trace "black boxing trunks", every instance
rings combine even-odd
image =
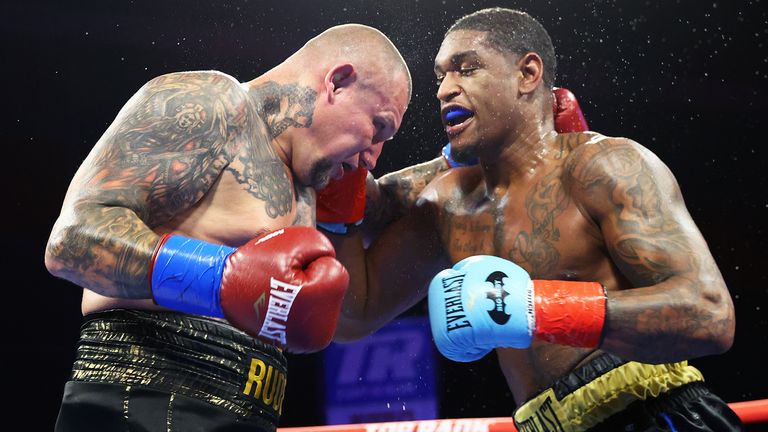
[[[556,381],[554,385],[520,406],[512,415],[519,432],[550,431],[576,432],[631,431],[668,431],[672,432],[693,431],[743,431],[744,427],[735,413],[705,386],[701,372],[684,362],[656,365],[628,362],[605,352]]]
[[[202,317],[170,312],[155,312],[131,310],[111,310],[86,316],[82,327],[71,377],[65,386],[63,398],[55,431],[112,431],[123,430],[204,431],[275,431],[280,416],[286,383],[287,362],[279,350],[258,341],[226,324]]]

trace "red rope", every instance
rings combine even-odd
[[[497,417],[493,418],[455,419],[447,419],[376,423],[304,427],[278,428],[278,432],[517,432],[513,422],[510,417]],[[745,424],[768,423],[768,399],[730,403],[729,405]]]

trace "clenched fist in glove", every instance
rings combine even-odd
[[[258,236],[239,248],[217,245],[176,235],[166,235],[160,241],[152,258],[150,278],[154,300],[159,305],[182,312],[224,318],[237,328],[261,340],[298,353],[320,351],[331,342],[349,280],[348,272],[335,257],[335,251],[329,240],[313,227],[288,227]]]
[[[463,260],[436,275],[429,286],[428,301],[431,328],[435,342],[440,352],[450,360],[466,362],[477,360],[496,347],[528,348],[534,338],[558,344],[582,347],[595,347],[599,344],[605,318],[606,298],[604,287],[596,282],[532,280],[524,269],[509,261],[495,256],[478,255]]]
[[[317,192],[317,226],[327,231],[339,234],[345,234],[350,225],[359,225],[362,221],[365,213],[366,193],[366,179],[369,171],[361,166],[355,169],[345,170],[341,179],[332,179],[327,186]]]

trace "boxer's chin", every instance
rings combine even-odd
[[[476,147],[472,146],[468,148],[454,148],[452,145],[451,150],[451,158],[455,161],[466,164],[473,160],[477,158],[477,154]]]
[[[315,163],[310,170],[308,182],[309,184],[307,185],[319,190],[327,186],[330,181],[332,172],[335,166],[334,163],[327,159],[322,159]]]

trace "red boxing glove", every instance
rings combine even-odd
[[[586,120],[574,95],[567,89],[563,88],[553,87],[553,93],[554,97],[553,102],[553,109],[555,130],[559,133],[580,132],[589,130]]]
[[[175,235],[167,235],[162,238],[152,258],[150,277],[153,296],[158,305],[184,312],[226,318],[233,326],[263,341],[297,353],[318,351],[328,346],[334,335],[341,306],[349,281],[349,275],[341,263],[335,259],[335,248],[323,234],[311,227],[294,226],[261,235],[236,249]]]
[[[314,228],[297,226],[285,228],[256,238],[234,252],[229,258],[221,279],[221,305],[229,322],[250,334],[285,347],[288,351],[300,353],[319,351],[329,345],[335,332],[343,298],[349,283],[349,275],[341,263],[335,259],[335,249],[328,239]]]
[[[341,179],[337,180],[332,179],[326,187],[317,192],[317,222],[320,227],[336,233],[346,233],[346,224],[359,224],[364,217],[366,193],[366,181],[368,170],[359,166],[356,170],[345,170],[344,174]]]

